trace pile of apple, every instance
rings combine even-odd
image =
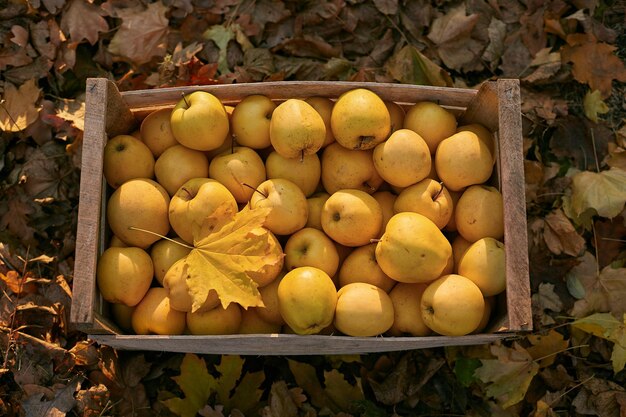
[[[329,334],[354,336],[463,335],[484,330],[494,307],[494,297],[505,290],[503,206],[501,193],[489,184],[496,158],[494,136],[479,124],[459,126],[454,114],[435,102],[419,102],[409,106],[386,101],[370,90],[358,88],[348,91],[335,100],[323,97],[295,98],[276,102],[263,95],[247,96],[234,107],[226,106],[210,93],[198,91],[185,95],[175,107],[156,110],[143,119],[139,131],[110,138],[104,150],[104,177],[113,190],[107,204],[107,221],[112,237],[97,266],[97,283],[102,297],[111,304],[112,317],[123,330],[140,334],[237,334],[266,333]],[[198,227],[225,204],[236,210],[270,208],[263,227],[271,232],[275,245],[284,255],[279,264],[248,273],[258,286],[265,307],[243,308],[235,302],[224,308],[213,289],[202,306],[193,310],[184,259],[191,250]]]

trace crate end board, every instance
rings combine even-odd
[[[495,131],[499,141],[500,164],[505,171],[504,179],[497,178],[504,190],[508,190],[513,209],[507,220],[516,224],[507,226],[507,254],[513,259],[522,255],[507,271],[507,284],[512,286],[507,290],[505,307],[508,311],[498,321],[503,323],[498,329],[508,332],[532,330],[532,319],[526,243],[527,239],[523,184],[523,159],[521,143],[521,121],[518,80],[501,80],[485,82],[478,90],[393,84],[335,82],[287,82],[183,87],[125,92],[120,93],[114,83],[106,79],[88,79],[87,92],[86,126],[77,239],[76,266],[74,280],[74,293],[70,320],[86,333],[98,333],[96,337],[115,344],[123,343],[141,350],[142,339],[137,336],[120,335],[117,328],[102,315],[101,298],[97,292],[95,276],[97,258],[103,249],[104,211],[104,191],[106,186],[102,174],[102,157],[107,138],[114,134],[127,133],[138,126],[135,110],[156,107],[170,106],[180,98],[180,93],[200,90],[212,92],[221,99],[236,101],[250,94],[268,91],[276,99],[284,99],[295,93],[306,96],[321,95],[334,96],[353,87],[369,87],[387,99],[410,103],[440,97],[443,104],[464,109],[459,122],[481,122]],[[503,332],[486,335],[471,335],[460,338],[440,339],[444,336],[433,337],[446,345],[482,343],[483,337],[503,338]],[[433,342],[409,338],[416,342],[411,349],[430,346]],[[390,346],[402,340],[393,340],[376,349],[393,350]],[[168,350],[176,348],[175,344],[167,342]],[[256,343],[265,343],[261,337]]]

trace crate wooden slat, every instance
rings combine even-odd
[[[119,93],[114,83],[105,79],[88,79],[87,96],[75,269],[70,321],[96,341],[116,348],[181,352],[267,355],[338,354],[393,351],[452,345],[464,345],[488,343],[532,328],[528,266],[519,84],[518,80],[501,80],[484,83],[479,90],[392,84],[344,82],[288,82],[180,87]],[[507,287],[505,300],[501,303],[505,311],[493,319],[489,333],[456,337],[433,336],[425,337],[389,337],[359,338],[343,336],[251,335],[198,336],[149,336],[123,335],[107,317],[107,309],[96,288],[95,271],[98,256],[105,248],[105,184],[102,174],[102,157],[107,138],[137,128],[140,118],[156,108],[170,107],[180,100],[181,96],[199,90],[211,92],[226,104],[234,104],[250,94],[264,94],[277,101],[295,97],[325,96],[334,99],[344,92],[357,87],[369,88],[384,99],[408,105],[420,101],[435,101],[457,113],[461,123],[480,122],[496,133],[498,158],[495,179],[504,196]]]

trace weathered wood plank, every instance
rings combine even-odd
[[[497,333],[455,337],[438,336],[420,337],[380,337],[366,338],[362,337],[309,335],[303,336],[287,334],[255,335],[191,336],[143,336],[105,335],[89,336],[99,343],[123,350],[148,350],[208,354],[269,355],[309,355],[332,354],[353,354],[373,352],[387,352],[437,347],[485,344],[511,336],[509,333]]]
[[[180,101],[182,93],[188,94],[194,91],[207,91],[213,94],[226,104],[236,103],[250,94],[263,94],[274,100],[281,100],[297,97],[304,98],[312,96],[322,96],[334,98],[351,89],[359,87],[370,89],[380,95],[383,99],[403,103],[414,103],[418,101],[434,101],[447,106],[466,107],[469,102],[476,94],[476,90],[468,89],[392,84],[365,82],[305,82],[286,82],[246,83],[241,84],[176,87],[148,90],[142,90],[123,92],[122,95],[131,108],[139,108],[163,105],[172,105]]]
[[[518,80],[503,79],[497,82],[497,91],[499,99],[498,117],[499,121],[499,161],[501,169],[501,191],[504,197],[504,221],[506,270],[507,282],[507,310],[509,330],[532,330],[532,317],[529,273],[527,232],[523,154],[522,124],[520,98],[520,86]]]
[[[493,132],[497,131],[499,127],[498,108],[499,104],[497,88],[497,82],[489,81],[482,84],[476,95],[468,104],[465,112],[460,119],[462,123],[479,123],[483,125]]]

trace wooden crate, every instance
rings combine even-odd
[[[87,79],[86,109],[79,211],[71,320],[77,327],[98,342],[120,349],[149,350],[222,354],[278,355],[343,354],[393,351],[454,345],[467,345],[487,343],[532,329],[532,320],[529,283],[519,83],[516,79],[485,82],[479,90],[393,84],[342,82],[280,82],[182,87],[124,92],[120,93],[115,84],[105,79]],[[107,230],[105,219],[107,188],[103,176],[103,149],[108,137],[131,132],[149,112],[159,108],[170,107],[180,100],[182,94],[199,90],[211,92],[226,104],[233,105],[250,94],[264,94],[277,101],[295,97],[324,96],[335,98],[344,92],[357,87],[369,88],[384,99],[407,105],[420,101],[435,101],[454,112],[461,123],[480,122],[496,134],[498,157],[494,182],[503,194],[504,204],[507,289],[501,300],[498,314],[491,322],[488,333],[455,337],[436,336],[422,337],[363,337],[277,334],[265,335],[183,336],[151,336],[124,335],[107,317],[107,306],[97,291],[95,275],[97,259],[104,249]]]

